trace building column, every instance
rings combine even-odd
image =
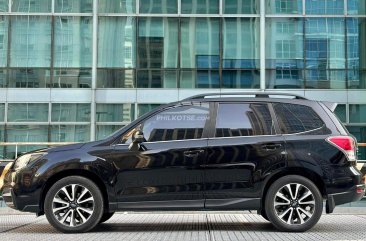
[[[98,0],[94,0],[93,3],[93,21],[92,42],[92,71],[91,102],[91,109],[90,130],[90,140],[93,141],[96,139],[96,132],[95,134],[96,126],[96,100],[95,102],[96,96],[96,92],[97,70],[97,40],[98,18],[98,14],[97,16],[98,8]]]
[[[260,0],[260,90],[264,91],[266,86],[265,73],[265,0]]]

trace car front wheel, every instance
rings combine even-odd
[[[49,190],[46,194],[44,208],[46,216],[50,224],[58,230],[65,233],[70,233],[87,232],[96,226],[100,221],[102,217],[104,208],[103,197],[97,185],[92,181],[84,177],[76,176],[70,176],[57,181]]]
[[[323,208],[323,202],[321,194],[313,182],[304,177],[296,175],[290,175],[281,178],[274,182],[270,187],[267,193],[265,201],[265,208],[268,218],[275,227],[281,231],[296,232],[303,232],[313,227],[317,223],[321,216]]]

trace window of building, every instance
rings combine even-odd
[[[5,104],[4,103],[0,103],[0,122],[4,122],[5,121],[4,116],[5,118]]]
[[[50,67],[51,61],[51,16],[11,16],[12,23],[11,34],[10,64],[11,67]]]
[[[11,3],[12,3],[11,7],[11,11],[14,12],[26,12],[45,13],[50,13],[51,11],[52,5],[52,1],[48,0],[12,0]]]
[[[366,126],[355,126],[351,125],[353,126],[348,126],[346,127],[349,132],[356,138],[358,143],[366,143]],[[366,147],[362,146],[359,146],[358,149],[358,159],[361,160],[366,160]]]
[[[219,0],[181,0],[181,10],[182,14],[218,14],[219,12]]]
[[[97,88],[135,88],[135,71],[131,69],[98,69],[97,72]]]
[[[302,133],[310,135],[315,135],[328,134],[330,133],[325,124],[315,111],[310,107],[302,105],[283,103],[275,103],[273,104],[277,119],[278,123],[282,133],[285,134]]]
[[[85,104],[65,103],[52,103],[51,121],[54,122],[90,122],[90,115],[91,113],[90,104]]]
[[[93,0],[55,0],[55,12],[66,13],[92,13],[93,11]]]
[[[266,8],[266,13],[271,14],[302,14],[302,0],[266,0],[267,5]]]
[[[7,62],[8,44],[8,17],[6,16],[0,16],[0,67],[5,67],[7,66]]]
[[[177,88],[177,71],[173,70],[144,70],[140,70],[138,71],[137,72],[137,88]]]
[[[177,2],[176,0],[172,1],[173,0],[140,0],[139,3],[140,4],[139,8],[139,12],[141,13],[160,14],[176,14],[178,13],[178,9]]]
[[[53,142],[85,142],[90,140],[90,125],[51,125],[50,128],[50,141]]]
[[[74,68],[58,68],[53,71],[53,80],[52,85],[47,87],[56,88],[91,88],[92,71],[91,68],[82,68],[78,69]]]
[[[350,15],[365,15],[366,13],[366,1],[364,0],[347,0],[347,9],[348,7],[347,13]]]
[[[306,8],[306,14],[330,14],[337,15],[335,14],[343,15],[344,13],[344,0],[306,0],[305,4]]]
[[[259,12],[259,0],[223,0],[223,13],[226,14],[258,14]]]
[[[54,18],[54,32],[55,36],[54,45],[54,60],[53,60],[55,68],[59,68],[86,67],[92,67],[92,17],[72,17],[60,16]]]
[[[309,18],[305,20],[305,44],[306,78],[308,82],[306,84],[308,88],[314,88],[345,89],[347,88],[346,77],[346,73],[344,70],[346,64],[345,37],[345,33],[344,29],[345,25],[345,20],[342,18]]]
[[[139,117],[146,113],[147,113],[158,107],[162,105],[163,104],[138,104],[137,113],[137,117]]]
[[[245,136],[271,135],[275,134],[274,128],[271,116],[267,104],[234,103],[230,104],[220,104],[218,108],[216,123],[216,128],[215,137],[222,137]]]
[[[6,127],[6,142],[48,142],[48,131],[49,125],[21,125],[17,124],[17,125],[8,124]],[[17,148],[17,155],[23,154],[30,151],[43,148],[46,148],[46,146],[32,145],[34,146],[24,145],[25,146],[19,145]],[[10,159],[15,159],[16,155],[16,146],[7,146],[5,156]]]
[[[0,0],[0,12],[8,12],[9,9],[8,8],[9,4],[8,6],[9,1],[7,0]]]
[[[49,105],[46,103],[9,103],[8,106],[8,117],[7,115],[8,122],[48,122],[48,111]]]
[[[102,1],[98,1],[98,12],[101,13],[129,13],[129,14],[137,12],[136,11],[136,0],[104,0]]]
[[[182,68],[219,68],[220,56],[220,46],[219,41],[220,37],[219,28],[219,19],[215,18],[183,18],[181,21],[181,61],[180,63]]]
[[[339,119],[344,123],[348,122],[347,121],[346,114],[346,105],[344,104],[338,104],[334,112]]]
[[[125,103],[127,104],[97,104],[96,107],[96,121],[99,122],[130,122],[134,120],[135,106],[134,104],[129,104]]]
[[[366,104],[350,104],[349,107],[349,122],[352,123],[366,123]]]
[[[222,35],[223,41],[223,55],[222,64],[223,68],[259,68],[259,23],[257,18],[224,18],[223,23],[223,31]]]
[[[199,69],[201,70],[182,70],[180,74],[180,88],[220,88],[220,80],[219,71],[217,70],[204,70]]]
[[[98,30],[98,67],[119,68],[130,68],[135,67],[136,58],[135,54],[136,44],[136,29],[135,24],[136,18],[132,17],[99,17]]]
[[[222,88],[259,88],[260,86],[260,77],[259,70],[255,69],[253,70],[223,70],[222,73]]]
[[[138,46],[137,50],[138,58],[138,68],[176,68],[178,65],[178,20],[174,18],[139,18],[138,41]]]

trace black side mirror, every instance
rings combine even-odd
[[[143,135],[143,132],[139,130],[137,130],[132,136],[132,142],[129,146],[129,150],[132,151],[140,151],[145,149],[141,143],[142,143],[146,140],[145,139]]]
[[[145,141],[145,139],[142,131],[138,130],[133,134],[132,138],[132,142],[135,143],[141,143]]]

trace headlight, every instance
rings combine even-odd
[[[33,153],[31,154],[27,154],[23,155],[16,159],[13,167],[15,170],[19,170],[25,167],[29,164],[30,164],[35,161],[47,153]]]

